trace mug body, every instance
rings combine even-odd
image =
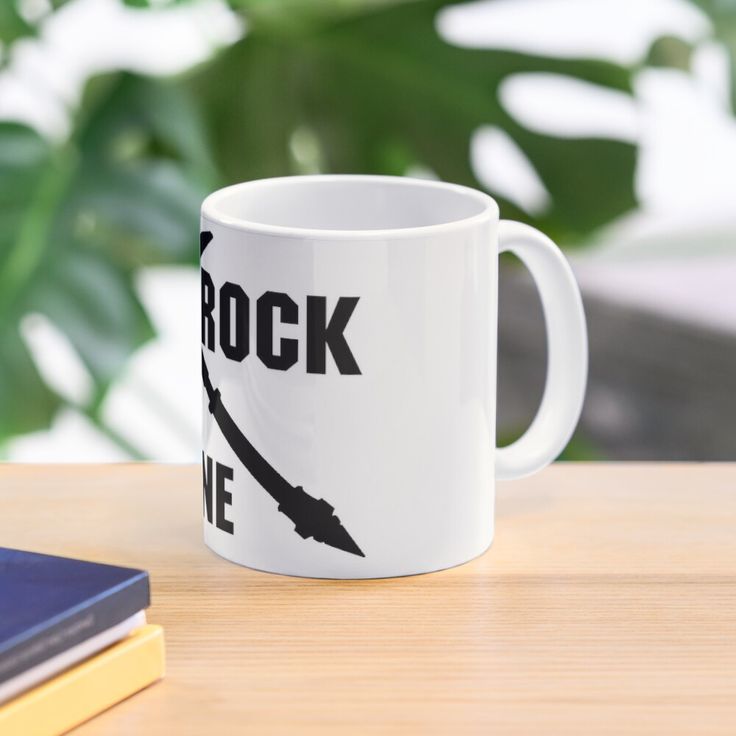
[[[443,569],[475,558],[489,546],[493,538],[498,209],[491,197],[471,189],[442,183],[402,178],[361,176],[314,176],[254,181],[220,190],[204,200],[201,223],[203,406],[203,510],[205,544],[228,560],[264,571],[309,577],[364,578],[407,575]]]

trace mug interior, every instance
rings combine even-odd
[[[401,177],[330,175],[326,176],[297,176],[247,182],[222,189],[209,196],[202,207],[204,216],[227,224],[245,227],[327,231],[364,231],[410,229],[462,222],[483,215],[494,203],[488,195],[466,187],[434,181]]]

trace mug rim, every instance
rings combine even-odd
[[[314,174],[263,178],[246,181],[220,188],[207,196],[201,206],[201,218],[223,226],[255,234],[306,239],[334,240],[357,239],[363,240],[411,238],[424,235],[443,233],[470,227],[485,221],[499,218],[499,207],[495,200],[486,193],[468,186],[436,180],[402,176],[347,174]],[[217,208],[222,199],[237,192],[251,188],[297,182],[329,182],[350,181],[381,182],[395,186],[430,188],[447,192],[451,191],[474,200],[482,205],[481,211],[469,216],[437,224],[381,229],[341,229],[315,228],[267,224],[225,214]]]

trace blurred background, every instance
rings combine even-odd
[[[499,200],[503,216],[528,222],[546,231],[566,250],[584,291],[591,341],[591,377],[581,427],[565,453],[568,459],[736,460],[736,74],[736,1],[715,0],[483,0],[469,3],[423,0],[2,0],[0,7],[0,454],[13,461],[101,461],[146,458],[167,461],[198,461],[200,412],[198,281],[198,207],[206,192],[239,180],[296,173],[359,172],[435,177],[485,189]],[[537,407],[546,366],[543,325],[535,290],[517,262],[502,262],[498,437],[508,442],[522,431]]]

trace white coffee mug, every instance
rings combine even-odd
[[[203,511],[205,544],[227,559],[262,571],[323,578],[371,578],[425,573],[457,565],[482,554],[493,541],[494,480],[521,477],[543,468],[561,452],[574,430],[582,406],[587,372],[587,339],[581,299],[569,265],[552,241],[528,225],[499,220],[498,206],[489,195],[461,186],[411,178],[331,175],[280,178],[243,183],[214,192],[203,202],[201,244],[202,304],[202,351],[204,391]],[[507,250],[517,255],[530,270],[539,288],[548,331],[547,383],[540,408],[528,431],[509,447],[495,448],[498,254]]]

